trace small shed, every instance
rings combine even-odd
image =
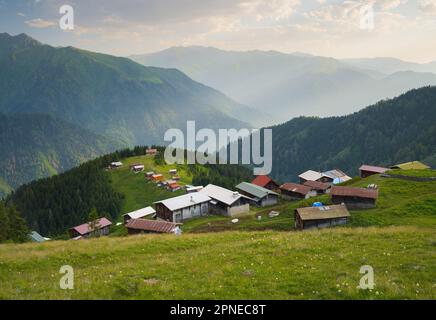
[[[345,182],[350,180],[353,179],[339,169],[335,169],[327,171],[326,171],[322,173],[322,177],[319,181],[326,183],[335,184],[337,184]]]
[[[143,164],[132,164],[134,165],[130,165],[130,170],[134,172],[140,172],[144,171],[145,167]]]
[[[169,172],[172,176],[173,175],[177,174],[177,169],[170,169]]]
[[[279,186],[273,179],[266,175],[259,175],[251,182],[252,184],[265,188],[269,190],[276,191],[279,189]]]
[[[346,206],[341,204],[342,205],[322,206],[301,208],[295,209],[295,228],[301,230],[305,229],[318,228],[325,228],[334,226],[343,225],[347,223],[350,216]]]
[[[172,181],[168,183],[167,187],[169,191],[174,192],[175,192],[181,189],[181,187],[176,181]]]
[[[312,190],[310,187],[299,184],[291,183],[286,183],[279,187],[280,188],[282,196],[284,199],[293,200],[298,200],[308,198],[311,196],[315,196],[317,192],[312,192]]]
[[[240,193],[250,198],[250,203],[257,206],[262,207],[273,205],[278,203],[279,194],[268,189],[246,182],[243,182],[236,186]]]
[[[378,195],[378,189],[368,188],[345,187],[343,186],[333,186],[331,190],[331,196],[333,204],[340,204],[345,203],[348,209],[352,210],[363,209],[368,209],[375,208]]]
[[[389,170],[388,168],[381,167],[377,166],[367,165],[362,165],[359,169],[361,178],[365,178],[370,176],[378,174],[382,174]]]
[[[311,188],[311,191],[313,191],[318,195],[324,194],[329,192],[331,185],[329,184],[317,181],[306,181],[303,185]]]
[[[158,220],[134,219],[130,219],[126,225],[127,230],[129,235],[133,235],[147,233],[174,233],[178,232],[179,226],[182,224],[170,222]]]
[[[151,180],[156,182],[160,182],[164,181],[164,176],[161,174],[154,174],[151,176]]]
[[[47,241],[47,239],[42,236],[37,232],[36,231],[32,231],[29,235],[30,240],[34,242],[41,243]]]
[[[186,193],[191,193],[198,192],[203,189],[203,186],[186,186]]]
[[[154,148],[150,148],[146,150],[146,155],[156,155],[158,151],[158,150]]]
[[[140,219],[145,218],[149,216],[152,216],[157,213],[156,212],[153,208],[149,206],[129,213],[124,214],[123,217],[124,223],[126,224],[129,220],[134,219]]]
[[[111,162],[110,167],[113,168],[119,168],[123,166],[123,163],[118,161],[119,162]]]

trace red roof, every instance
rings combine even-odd
[[[265,187],[268,183],[272,182],[276,183],[268,176],[264,175],[258,175],[251,183],[253,184],[261,187]]]
[[[90,232],[90,222],[71,228],[76,231],[81,235],[84,235]],[[98,230],[108,226],[112,225],[111,220],[110,222],[107,218],[103,217],[103,218],[98,219],[96,225]]]
[[[325,183],[324,183],[317,181],[306,181],[304,184],[304,186],[310,187],[311,189],[320,190],[327,190],[332,185]]]
[[[280,189],[290,192],[293,192],[298,193],[304,195],[308,194],[311,190],[311,188],[307,186],[302,185],[293,183],[286,183],[281,186],[280,185]]]
[[[364,198],[373,199],[377,199],[378,197],[378,190],[376,189],[371,189],[361,188],[351,187],[333,186],[331,190],[331,195],[334,196],[347,196]]]
[[[130,219],[126,225],[126,228],[131,229],[147,231],[165,233],[172,233],[173,231],[179,224],[171,222],[157,220],[135,219]]]
[[[390,169],[382,167],[367,165],[363,165],[358,169],[361,171],[365,171],[379,173],[384,173]]]

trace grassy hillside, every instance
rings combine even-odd
[[[122,159],[123,167],[109,172],[111,183],[115,190],[124,195],[124,202],[122,208],[122,214],[130,212],[153,204],[153,202],[180,195],[186,193],[183,191],[171,192],[163,188],[157,187],[155,183],[144,178],[144,173],[150,171],[157,173],[163,174],[167,180],[171,178],[169,171],[171,169],[178,169],[178,175],[181,179],[179,184],[183,185],[190,184],[192,180],[192,175],[187,166],[173,165],[156,165],[153,156],[137,156]],[[145,171],[140,173],[134,173],[129,169],[129,165],[139,163],[145,165]]]
[[[436,256],[429,253],[434,252],[436,241],[435,229],[411,227],[392,227],[394,228],[340,229],[306,232],[231,232],[196,235],[184,234],[180,237],[172,235],[153,235],[124,238],[105,238],[87,241],[62,241],[40,244],[0,245],[0,298],[7,299],[419,299],[435,299]],[[371,292],[357,289],[361,275],[359,271],[362,265],[372,265],[375,273],[375,288]],[[74,267],[75,277],[74,290],[59,290],[59,268],[66,264]]]

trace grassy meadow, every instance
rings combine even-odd
[[[369,184],[377,184],[380,190],[376,209],[351,212],[351,222],[345,227],[300,232],[294,231],[294,210],[299,207],[309,206],[316,201],[330,204],[329,195],[293,202],[281,201],[278,205],[267,208],[251,208],[250,213],[239,218],[239,222],[235,224],[228,217],[210,216],[184,221],[182,235],[147,235],[126,237],[126,229],[122,226],[113,226],[111,236],[83,241],[52,241],[39,244],[0,244],[0,299],[436,299],[436,182],[416,182],[382,177],[377,175],[365,179],[355,178],[345,184],[364,188]],[[116,190],[125,195],[122,214],[150,205],[156,201],[185,193],[181,191],[173,193],[146,180],[143,173],[135,174],[129,170],[129,164],[142,163],[147,171],[161,173],[169,180],[169,169],[177,168],[182,185],[192,183],[190,173],[185,166],[157,166],[150,155],[123,159],[124,167],[109,171],[111,181]],[[362,265],[371,265],[375,273],[375,289],[363,291],[357,287],[362,276],[359,272]],[[72,265],[75,273],[75,290],[61,290],[59,268],[64,265]],[[278,217],[269,218],[268,213],[273,210],[281,212]]]
[[[147,235],[124,238],[104,238],[78,242],[66,241],[47,242],[42,244],[6,244],[0,246],[0,299],[7,299],[436,299],[436,254],[436,233],[434,228],[402,227],[341,229],[302,232],[229,232],[202,234],[164,235]],[[75,274],[74,290],[60,290],[59,283],[61,276],[58,271],[62,265],[72,265]],[[362,275],[359,271],[362,265],[371,265],[374,270],[375,288],[370,291],[357,288]]]

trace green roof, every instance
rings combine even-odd
[[[418,161],[413,161],[411,162],[410,162],[399,164],[396,165],[391,167],[391,169],[413,170],[419,170],[430,169],[430,167]]]
[[[265,197],[270,194],[274,195],[278,195],[278,194],[272,191],[267,189],[250,183],[244,182],[243,182],[236,186],[236,188],[240,190],[256,197],[257,198],[261,199]]]

